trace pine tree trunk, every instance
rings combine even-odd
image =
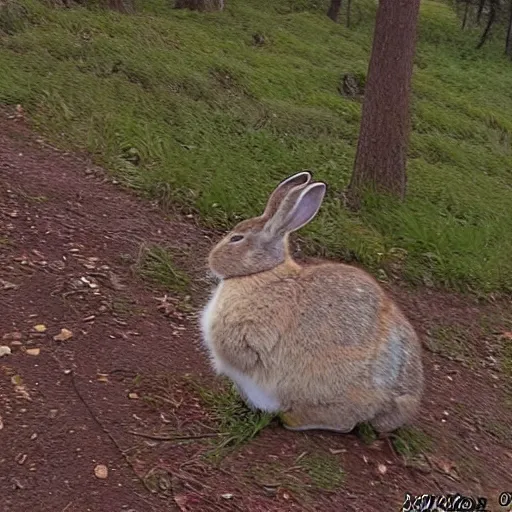
[[[480,24],[481,19],[486,0],[479,0],[479,2],[476,19],[477,24]]]
[[[467,22],[469,10],[470,2],[470,0],[466,0],[465,5],[464,14],[462,24],[462,29],[465,29]]]
[[[420,0],[380,0],[377,13],[372,52],[367,77],[358,145],[352,178],[348,188],[348,200],[352,207],[359,208],[363,191],[368,188],[381,192],[390,193],[403,199],[406,191],[406,161],[410,129],[409,99],[410,95]]]
[[[508,56],[512,57],[512,0],[510,0],[509,9],[508,27],[507,29],[506,44],[505,51]]]
[[[224,0],[176,0],[174,8],[179,9],[186,9],[200,11],[218,11],[223,10],[224,6]]]
[[[331,2],[327,15],[330,19],[337,23],[338,21],[340,11],[342,3],[342,0],[331,0]]]

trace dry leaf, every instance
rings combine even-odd
[[[100,479],[106,479],[108,476],[108,469],[106,465],[100,464],[95,467],[94,472],[95,476]]]
[[[25,350],[28,355],[37,356],[40,354],[40,348],[30,348]]]
[[[39,324],[34,326],[34,330],[39,333],[43,333],[46,332],[47,328],[44,324]]]
[[[97,374],[97,380],[100,382],[108,382],[108,375],[106,374]]]
[[[73,336],[73,333],[69,330],[65,328],[62,328],[59,334],[53,337],[54,340],[57,341],[65,341],[69,339]]]
[[[16,386],[20,386],[24,383],[23,382],[22,378],[18,375],[15,375],[11,377],[11,383]]]
[[[0,346],[0,357],[1,357],[12,354],[11,353],[11,348],[7,346]]]

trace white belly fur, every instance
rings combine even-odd
[[[223,361],[216,352],[214,343],[211,333],[212,322],[216,312],[217,303],[223,287],[223,281],[217,287],[208,303],[202,312],[200,324],[204,342],[210,353],[211,361],[214,368],[217,374],[226,376],[236,383],[252,406],[258,409],[269,412],[276,412],[280,409],[279,402],[273,393],[269,392],[256,383],[252,377],[243,374]]]

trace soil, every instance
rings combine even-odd
[[[0,507],[3,512],[61,512],[237,511],[366,511],[400,510],[406,491],[415,494],[456,492],[488,498],[487,510],[507,510],[498,506],[498,494],[512,490],[512,380],[503,365],[503,352],[512,339],[510,299],[482,300],[431,289],[410,288],[399,284],[387,287],[414,323],[424,342],[427,386],[423,408],[414,426],[430,447],[408,456],[398,452],[388,436],[367,444],[355,434],[339,435],[320,432],[291,433],[274,422],[251,441],[215,461],[203,456],[216,432],[212,415],[193,382],[206,389],[219,387],[200,344],[196,312],[210,290],[204,260],[213,237],[189,216],[166,212],[120,188],[107,173],[91,164],[87,156],[59,152],[33,133],[20,114],[2,112],[0,130],[0,343],[13,352],[0,358]],[[186,271],[194,277],[189,308],[181,308],[183,297],[143,280],[136,270],[141,246],[156,243],[188,254]],[[188,439],[169,439],[169,432],[187,433]],[[54,338],[65,328],[73,335],[62,341]]]

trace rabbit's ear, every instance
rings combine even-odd
[[[265,224],[265,229],[269,231],[273,234],[281,234],[298,230],[312,220],[318,212],[324,198],[326,191],[326,185],[320,181],[309,185],[304,189],[301,187],[296,187],[291,190],[282,202],[275,215]]]
[[[262,216],[267,219],[270,219],[277,211],[282,201],[292,188],[299,186],[303,187],[308,184],[311,179],[311,174],[306,171],[296,174],[282,181],[276,188],[271,195],[268,201],[264,212]]]

